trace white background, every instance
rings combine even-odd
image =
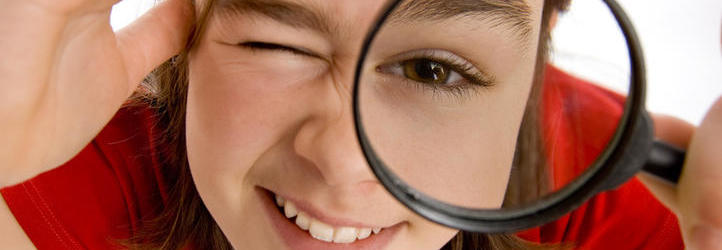
[[[648,88],[647,97],[647,108],[652,112],[674,115],[695,124],[699,124],[709,107],[722,93],[722,0],[697,0],[693,1],[671,0],[618,0],[632,20],[641,40],[646,59]],[[565,51],[557,53],[555,59],[561,64],[573,65],[579,73],[595,69],[599,81],[612,83],[625,82],[625,65],[615,65],[615,55],[619,55],[620,46],[614,46],[613,37],[602,39],[591,39],[579,36],[575,27],[565,28],[565,22],[579,25],[586,30],[600,30],[609,22],[598,21],[583,15],[581,19],[562,17],[553,36],[570,44],[585,44],[576,50],[566,50],[575,46],[564,45]],[[154,0],[124,0],[114,7],[110,23],[116,29],[122,28],[153,5]],[[586,9],[595,8],[599,1],[574,0],[574,8]],[[573,42],[578,38],[585,42]],[[570,22],[563,19],[577,20]],[[587,69],[579,68],[587,65]]]

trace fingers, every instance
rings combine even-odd
[[[692,124],[678,118],[672,116],[657,114],[652,114],[652,118],[654,122],[655,133],[655,137],[683,149],[687,148],[693,135],[695,128]]]
[[[722,191],[722,97],[712,107],[695,133],[687,153],[687,160],[677,189],[678,195],[678,204],[680,211],[680,222],[685,238],[690,249],[718,249],[722,248]]]
[[[687,148],[695,130],[694,126],[680,119],[670,116],[665,115],[651,114],[654,124],[655,139],[656,138],[681,148]],[[677,194],[676,190],[676,186],[649,174],[645,172],[640,172],[637,176],[654,195],[661,202],[673,212],[678,213],[676,198]]]
[[[690,249],[722,249],[722,191],[722,137],[722,97],[711,108],[699,128],[695,128],[687,123],[672,117],[653,115],[656,137],[672,144],[683,148],[687,147],[687,153],[685,165],[679,182],[676,187],[647,174],[642,173],[637,176],[656,197],[678,216],[686,245]]]
[[[126,67],[130,86],[128,90],[133,91],[143,78],[156,67],[171,57],[181,52],[185,45],[194,19],[194,9],[190,0],[165,0],[136,21],[117,33],[118,46]]]

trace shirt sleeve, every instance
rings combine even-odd
[[[651,193],[634,177],[632,180],[615,190],[601,193],[591,199],[574,211],[551,223],[518,233],[520,237],[534,242],[545,243],[560,243],[570,245],[577,249],[680,249],[684,248],[676,217],[653,197]]]
[[[680,231],[676,217],[654,197],[638,179],[634,178],[614,190],[603,192],[590,199],[572,212],[551,223],[521,232],[516,235],[531,241],[543,243],[560,243],[580,249],[684,249]],[[552,166],[554,183],[566,183],[591,163],[604,148],[616,128],[625,100],[623,96],[566,74],[550,66],[545,74],[544,101],[545,122],[544,129],[545,143],[554,145],[554,150],[546,150]]]
[[[149,132],[153,124],[149,110],[140,108],[123,108],[111,121],[82,151],[65,164],[19,184],[1,189],[0,192],[20,225],[36,247],[40,249],[109,249],[120,248],[122,239],[127,239],[143,219],[162,209],[163,194],[158,181],[159,176],[151,148],[152,140]]]

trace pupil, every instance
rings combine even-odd
[[[445,75],[445,71],[444,67],[440,63],[428,60],[420,60],[415,66],[415,70],[417,75],[422,79],[433,81],[437,81]]]

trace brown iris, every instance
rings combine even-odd
[[[438,62],[426,59],[413,59],[402,62],[402,65],[405,77],[415,81],[431,84],[445,84],[449,77],[451,70],[448,66]]]

